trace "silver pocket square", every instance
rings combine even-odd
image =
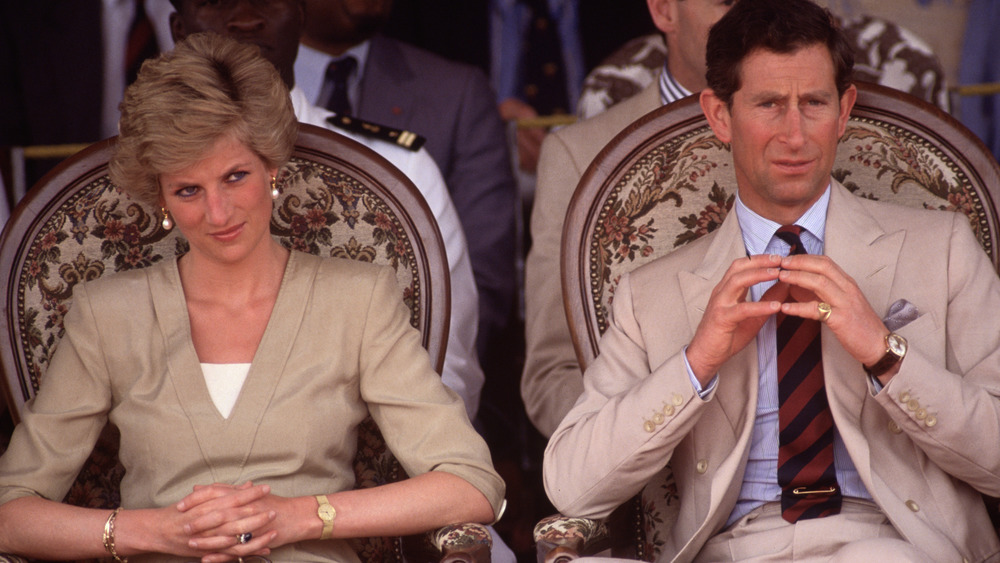
[[[916,306],[904,299],[899,299],[889,307],[888,314],[883,320],[884,324],[890,331],[894,332],[916,319],[920,314]]]

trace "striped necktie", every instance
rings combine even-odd
[[[842,499],[836,478],[833,449],[834,425],[824,385],[819,321],[777,314],[776,342],[779,401],[779,441],[778,482],[782,489],[782,518],[793,523],[800,519],[816,518],[839,513]],[[794,225],[780,227],[775,234],[791,246],[789,254],[806,254],[800,238],[802,228]]]

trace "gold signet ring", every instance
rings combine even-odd
[[[832,313],[832,306],[825,302],[819,302],[817,306],[820,316],[819,320],[825,323],[830,317]]]

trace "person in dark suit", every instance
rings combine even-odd
[[[494,97],[485,74],[474,67],[452,61],[378,34],[391,12],[392,1],[308,0],[306,4],[308,16],[296,67],[296,80],[311,102],[339,112],[347,111],[361,119],[413,132],[427,139],[425,146],[441,170],[464,227],[480,299],[480,320],[477,346],[480,358],[488,358],[490,348],[511,317],[517,288],[515,269],[515,220],[516,194],[504,126],[494,103]],[[346,56],[354,57],[354,69],[347,78],[348,110],[329,105],[331,88],[323,89],[328,63]]]

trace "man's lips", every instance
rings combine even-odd
[[[772,164],[785,171],[791,173],[797,173],[806,171],[812,167],[814,160],[810,159],[784,159],[780,160],[774,160]]]

